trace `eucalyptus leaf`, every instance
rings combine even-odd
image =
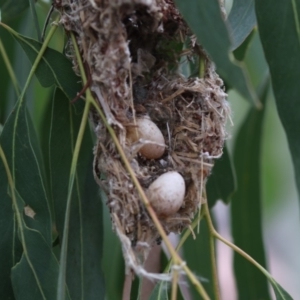
[[[104,205],[103,210],[103,215],[104,239],[102,263],[103,272],[105,277],[105,286],[107,298],[108,300],[121,299],[122,297],[122,292],[125,276],[125,269],[123,256],[120,241],[115,232],[113,232],[112,227],[108,206]],[[104,203],[106,203],[106,198],[104,193],[100,193]]]
[[[196,239],[194,240],[191,234],[183,245],[183,251],[185,260],[190,267],[194,274],[196,274],[201,281],[202,278],[202,284],[205,290],[212,300],[214,296],[213,283],[213,278],[211,264],[211,257],[209,237],[209,232],[206,220],[202,219],[200,223],[200,232],[196,235]],[[190,290],[194,299],[202,299],[197,290],[191,284]]]
[[[39,25],[37,13],[35,7],[35,0],[29,0],[31,13],[34,23],[34,27],[35,27],[38,39],[41,43],[42,40],[41,35],[41,31]]]
[[[0,192],[1,198],[0,221],[0,254],[0,294],[3,299],[14,299],[14,296],[10,276],[11,272],[11,268],[20,260],[22,253],[22,248],[17,236],[17,225],[15,220],[14,215],[12,204],[12,200],[9,194],[7,176],[2,160],[0,158]]]
[[[230,13],[227,20],[230,29],[229,31],[231,39],[232,45],[231,50],[235,50],[240,46],[250,33],[254,27],[256,23],[256,17],[255,13],[254,0],[234,0]]]
[[[6,201],[10,200],[10,205],[4,204],[3,206],[7,215],[2,221],[9,221],[7,230],[6,243],[10,239],[13,243],[11,244],[7,243],[3,245],[4,251],[11,250],[11,254],[6,257],[7,262],[3,271],[6,276],[8,271],[12,270],[11,275],[5,280],[8,285],[7,289],[12,285],[6,280],[11,279],[15,299],[53,299],[56,294],[56,287],[58,275],[58,262],[52,252],[52,222],[48,199],[47,190],[44,183],[43,165],[36,136],[24,102],[19,101],[7,121],[3,129],[1,136],[1,144],[12,181],[8,187],[8,171],[6,171],[6,177],[1,189],[6,188],[4,199]],[[22,257],[20,261],[21,247],[23,251]],[[15,240],[18,235],[19,241]],[[1,224],[1,231],[3,228],[3,224]],[[1,250],[1,256],[4,254]],[[12,211],[11,207],[13,207],[13,216]]]
[[[300,91],[299,79],[300,77],[300,54],[299,31],[300,9],[299,1],[279,1],[275,6],[274,1],[268,0],[261,1],[256,0],[255,3],[259,32],[264,50],[265,56],[269,66],[272,80],[272,84],[276,102],[278,113],[286,133],[291,154],[294,166],[295,178],[299,196],[300,194],[300,150],[299,127],[300,105],[299,99]]]
[[[248,75],[242,64],[234,60],[234,56],[230,51],[232,46],[231,43],[228,30],[225,23],[222,18],[218,0],[176,0],[175,2],[187,23],[196,35],[199,42],[202,45],[216,65],[217,70],[221,77],[240,93],[245,98],[259,107],[259,101],[251,84],[249,81]]]
[[[61,53],[51,48],[47,48],[37,68],[35,73],[39,81],[43,87],[49,87],[55,84],[58,87],[65,93],[69,100],[73,99],[81,89],[80,78],[76,76],[72,68],[72,63]],[[21,35],[13,30],[7,26],[3,26],[9,31],[18,42],[21,46],[32,64],[34,63],[37,56],[42,46],[42,43],[30,38]]]
[[[12,84],[11,79],[7,70],[7,66],[5,63],[2,51],[0,51],[0,69],[1,71],[0,90],[1,99],[0,104],[0,123],[4,124],[4,123],[16,101],[16,96],[19,91],[19,86],[17,88],[18,90],[14,89],[14,85]],[[15,57],[16,45],[8,32],[4,28],[0,27],[0,37],[1,35],[0,41],[10,63],[11,65]],[[14,22],[13,26],[19,26],[18,22]],[[18,83],[15,84],[18,86]]]
[[[28,8],[29,4],[28,0],[1,0],[0,3],[1,18],[0,20],[5,23],[15,18],[25,10]]]
[[[70,218],[69,229],[69,234],[67,258],[67,283],[70,293],[72,299],[82,298],[91,299],[104,299],[105,293],[103,275],[101,267],[102,250],[103,246],[102,203],[99,196],[98,187],[94,180],[92,171],[93,153],[93,145],[90,132],[87,128],[80,151],[75,181],[76,183],[72,194]],[[66,203],[68,191],[68,185],[66,184],[69,180],[71,164],[75,144],[81,120],[83,108],[83,103],[79,101],[73,105],[69,103],[63,92],[57,89],[52,103],[51,116],[51,126],[49,146],[50,170],[51,186],[56,224],[60,242],[61,241],[65,220]]]
[[[232,232],[235,244],[247,253],[257,261],[264,267],[266,266],[265,252],[263,243],[261,217],[260,176],[260,164],[261,142],[262,130],[265,110],[258,110],[252,106],[240,129],[236,141],[234,153],[234,161],[237,177],[237,192],[233,195],[231,204],[232,228]],[[258,269],[236,253],[234,255],[234,268],[237,288],[238,290],[239,299],[271,299],[269,293],[267,279]],[[261,100],[265,104],[268,88],[268,84],[266,84],[263,89]]]
[[[209,207],[213,207],[217,200],[221,200],[228,205],[231,196],[235,190],[235,180],[232,166],[231,165],[230,159],[226,145],[224,148],[222,157],[216,160],[211,174],[206,185],[207,195]]]
[[[55,50],[48,48],[44,54],[43,58],[38,67],[36,71],[36,75],[38,79],[43,87],[48,87],[54,84],[60,88],[71,101],[81,89],[80,78],[76,76],[72,68],[72,63],[61,53]],[[14,36],[20,44],[28,57],[31,63],[33,64],[40,49],[42,45],[41,43],[32,39],[19,35],[18,37]]]
[[[276,298],[276,300],[293,300],[293,298],[278,284],[273,278],[270,282],[273,288]]]
[[[49,246],[38,232],[31,230],[25,226],[22,229],[24,237],[24,242],[23,246],[24,252],[20,262],[19,262],[13,267],[11,276],[15,298],[17,299],[24,300],[55,299],[56,295],[58,272],[58,262],[50,247]],[[66,295],[66,299],[70,299],[67,293]]]
[[[40,232],[48,245],[52,245],[52,229],[51,210],[49,200],[48,189],[45,180],[45,175],[43,162],[37,137],[30,118],[24,103],[18,102],[15,107],[4,126],[1,136],[1,145],[6,156],[13,174],[14,184],[25,204],[24,216],[24,220],[27,226]]]
[[[233,51],[235,52],[233,52],[236,59],[240,61],[243,61],[249,46],[254,35],[255,31],[256,30],[252,30],[252,31],[238,48]]]

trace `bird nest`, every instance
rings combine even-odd
[[[216,73],[213,65],[201,47],[199,46],[171,0],[63,0],[55,5],[61,13],[61,22],[67,31],[71,31],[75,34],[85,67],[91,79],[91,91],[103,111],[108,122],[112,127],[131,167],[142,188],[147,191],[153,182],[166,172],[176,172],[184,178],[185,192],[183,201],[178,210],[170,214],[164,213],[156,213],[166,233],[174,232],[179,233],[190,225],[195,214],[200,208],[204,186],[213,166],[214,158],[220,158],[226,136],[225,125],[229,110],[222,81]],[[110,211],[113,227],[122,242],[124,256],[128,267],[133,268],[137,273],[145,275],[144,270],[140,267],[154,243],[160,243],[161,238],[122,160],[119,152],[107,129],[101,121],[96,112],[92,110],[91,117],[95,126],[97,141],[94,152],[94,175],[97,182],[107,194],[107,204]],[[138,129],[137,120],[144,118],[154,123],[163,136],[164,143],[156,145],[162,147],[163,151],[159,156],[154,158],[143,155],[141,149],[148,145],[155,146],[157,142],[141,138],[132,139],[129,133]],[[202,78],[188,78],[182,75],[182,68],[197,69],[201,63],[204,69]],[[79,73],[76,58],[70,43],[68,52],[73,61],[75,71]]]

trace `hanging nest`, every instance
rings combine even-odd
[[[179,233],[188,226],[201,205],[204,186],[213,166],[213,159],[221,156],[226,134],[225,125],[229,110],[222,81],[216,73],[213,65],[201,47],[197,43],[171,0],[63,0],[55,6],[61,13],[61,22],[67,31],[71,31],[75,34],[85,67],[91,78],[91,91],[104,112],[108,122],[112,125],[121,146],[141,186],[146,192],[155,180],[167,172],[175,172],[183,177],[185,188],[184,198],[180,207],[170,214],[156,212],[166,233],[174,232]],[[92,110],[91,117],[95,126],[97,141],[94,152],[94,175],[97,182],[107,194],[107,204],[110,211],[113,227],[122,242],[124,256],[128,267],[133,268],[137,274],[147,275],[141,266],[152,246],[156,243],[160,243],[161,238],[139,195],[112,139],[96,112]],[[157,142],[139,135],[138,121],[144,119],[153,122],[163,136],[162,142]],[[198,70],[201,63],[204,69],[203,78],[185,78],[182,69]],[[156,156],[146,155],[142,150],[149,145],[160,148],[162,153]],[[75,71],[79,73],[78,66],[71,44],[68,51],[73,61]]]

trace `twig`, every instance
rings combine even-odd
[[[129,274],[126,274],[123,287],[122,300],[130,300],[131,288],[132,286],[133,276],[131,272],[131,270]]]

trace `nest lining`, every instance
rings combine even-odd
[[[223,82],[216,73],[214,67],[203,50],[198,45],[171,0],[72,0],[63,0],[58,8],[61,12],[61,22],[67,31],[71,31],[75,33],[84,63],[92,79],[91,90],[104,112],[109,123],[113,126],[120,143],[134,172],[142,187],[146,190],[153,181],[166,172],[174,170],[183,176],[186,187],[184,202],[178,212],[170,216],[160,216],[160,221],[165,231],[179,233],[188,226],[201,204],[204,186],[213,166],[213,159],[221,156],[224,142],[227,136],[225,124],[230,111],[223,88]],[[106,192],[113,225],[123,246],[123,252],[127,265],[139,274],[146,275],[140,267],[154,243],[160,243],[161,239],[153,222],[144,206],[111,138],[96,114],[91,112],[98,140],[94,152],[94,171],[95,179]],[[159,128],[165,139],[166,149],[162,157],[153,161],[139,155],[139,150],[147,141],[142,140],[132,143],[127,137],[127,133],[135,124],[136,118],[148,116]],[[203,78],[186,78],[178,72],[184,53],[185,59],[198,61],[199,55],[205,63],[205,73]],[[75,72],[79,73],[76,59],[70,45],[70,55],[73,61]],[[188,48],[183,50],[183,46],[188,44]]]

